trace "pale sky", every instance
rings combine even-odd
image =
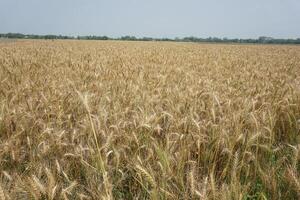
[[[75,36],[80,35],[106,35],[112,37],[117,37],[127,35],[131,35],[139,37],[147,36],[152,37],[184,37],[188,36],[205,37],[252,38],[256,38],[260,36],[269,36],[277,38],[300,38],[300,0],[0,0],[0,33],[17,32],[28,34],[54,34],[71,35]]]

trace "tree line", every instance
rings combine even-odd
[[[256,39],[233,39],[225,38],[211,37],[207,38],[189,37],[170,39],[172,38],[161,38],[143,37],[127,36],[123,36],[118,38],[114,38],[106,36],[96,36],[92,35],[88,36],[81,36],[73,37],[75,36],[53,35],[37,35],[31,34],[11,33],[7,33],[1,34],[0,32],[0,38],[19,39],[47,39],[51,40],[58,39],[70,39],[75,40],[73,39],[82,40],[113,40],[136,41],[165,41],[188,42],[199,42],[222,43],[232,43],[267,44],[300,44],[300,38],[294,39],[278,39],[270,37],[263,36]]]

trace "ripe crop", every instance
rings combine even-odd
[[[0,43],[0,199],[220,199],[300,199],[300,165],[299,161],[300,143],[300,46],[258,45],[230,45],[154,42],[86,41],[51,41],[26,40],[14,42]]]

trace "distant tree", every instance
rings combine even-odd
[[[199,38],[192,36],[188,37],[171,39],[169,38],[156,38],[146,37],[138,38],[134,36],[125,36],[118,38],[114,39],[107,36],[77,36],[76,39],[81,40],[116,40],[139,41],[175,41],[182,42],[180,41],[189,42],[203,42],[226,43],[251,43],[274,44],[300,44],[300,38],[294,39],[275,39],[271,37],[263,36],[262,36],[257,39],[233,39],[213,37],[205,38]],[[26,35],[19,33],[0,33],[0,38],[4,38],[27,39],[52,39],[50,40],[57,39],[75,39],[75,38],[71,36],[55,35],[38,35],[30,34]]]
[[[138,39],[134,36],[124,36],[120,38],[121,40],[134,41]]]

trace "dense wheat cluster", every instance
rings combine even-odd
[[[219,45],[207,44],[146,42],[50,41],[27,41],[0,43],[0,199],[195,199],[296,199],[300,197],[300,46]]]

